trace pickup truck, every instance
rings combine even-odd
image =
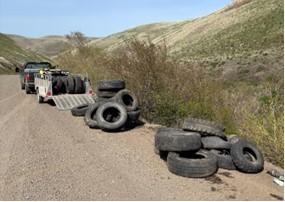
[[[51,64],[48,62],[28,62],[24,64],[23,67],[18,70],[19,72],[21,87],[21,89],[26,91],[26,94],[28,94],[35,90],[34,85],[34,78],[36,73],[40,73],[38,72],[42,69],[49,69],[53,68]]]
[[[38,73],[35,76],[35,91],[36,89],[38,103],[48,102],[52,99],[56,106],[60,110],[69,110],[76,106],[84,104],[90,104],[95,103],[94,93],[91,87],[90,82],[87,76],[78,75],[74,74],[71,74],[67,71],[62,70],[58,69],[50,69],[44,71],[42,75]]]

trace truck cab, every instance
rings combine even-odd
[[[40,70],[44,70],[51,69],[53,68],[50,62],[28,62],[24,64],[22,68],[19,69],[19,74],[20,78],[21,88],[23,91],[25,88],[26,93],[28,94],[35,90],[34,79],[36,74],[40,72]]]

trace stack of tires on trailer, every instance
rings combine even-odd
[[[80,94],[85,93],[85,89],[84,82],[80,76],[76,76],[70,75],[68,76],[62,76],[54,77],[52,82],[53,92],[55,94],[62,94],[66,93],[71,94]]]
[[[98,82],[97,87],[97,96],[95,100],[95,104],[87,105],[87,104],[75,107],[71,111],[72,115],[77,116],[84,116],[84,120],[86,124],[91,128],[99,128],[106,131],[115,131],[132,127],[136,125],[139,119],[140,114],[140,110],[138,107],[138,100],[136,96],[130,91],[125,88],[125,82],[121,80],[103,80]]]
[[[180,176],[197,178],[210,176],[217,172],[218,168],[221,168],[231,170],[238,170],[247,173],[257,173],[263,170],[264,161],[261,151],[254,145],[248,141],[235,135],[226,136],[224,132],[225,128],[221,125],[214,122],[199,119],[189,118],[183,122],[182,129],[170,128],[159,128],[155,136],[155,152],[160,155],[160,157],[166,160],[169,171]]]

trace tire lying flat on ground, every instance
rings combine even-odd
[[[96,113],[96,118],[98,122],[99,127],[104,130],[108,130],[110,131],[117,130],[123,127],[125,124],[127,120],[127,112],[125,108],[125,107],[118,103],[114,102],[108,102],[103,104],[98,108],[98,109]]]
[[[223,131],[223,127],[219,124],[217,124],[214,122],[209,121],[205,120],[192,118],[187,118],[189,119],[184,120],[182,128],[187,131],[192,131],[201,133],[203,135],[211,135],[218,136],[224,139],[226,139],[226,137]]]
[[[85,116],[85,114],[89,107],[89,104],[83,104],[78,106],[77,106],[71,109],[71,112],[73,116]]]
[[[161,151],[196,151],[200,149],[201,147],[201,137],[199,133],[191,132],[187,132],[180,129],[172,128],[160,128],[155,135],[155,148],[156,148]]]
[[[232,144],[231,151],[231,155],[234,163],[238,170],[239,170],[246,173],[257,173],[263,170],[264,163],[264,159],[262,154],[260,150],[254,145],[247,141],[243,139],[239,139],[239,140]]]
[[[107,91],[97,90],[97,96],[100,98],[110,98],[114,97],[117,93],[117,91]]]
[[[111,90],[117,91],[121,90],[125,88],[125,82],[121,80],[102,80],[97,83],[97,89],[101,91],[109,91],[107,90],[113,91]]]
[[[218,162],[218,167],[221,168],[229,170],[236,170],[236,167],[233,162],[232,158],[230,154],[224,151],[214,150],[210,150],[210,152],[211,152],[215,155],[216,155]]]
[[[87,125],[91,128],[99,128],[98,121],[97,123],[96,117],[96,113],[100,105],[99,103],[94,103],[96,104],[89,105],[89,106],[85,114],[84,119],[84,120],[86,124]]]
[[[138,100],[136,96],[130,91],[126,89],[119,91],[114,98],[115,101],[119,103],[125,107],[127,111],[135,111],[138,107]]]
[[[190,154],[192,153],[185,154],[173,152],[169,152],[167,158],[167,163],[169,171],[177,175],[187,177],[195,178],[206,177],[212,175],[217,171],[218,167],[218,163],[217,159],[215,155],[207,151],[202,150],[195,153]]]
[[[201,138],[202,146],[205,149],[225,149],[229,150],[231,148],[231,144],[227,141],[224,140],[219,137],[215,136],[206,136]]]

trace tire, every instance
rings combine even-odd
[[[96,113],[99,107],[99,104],[97,103],[90,105],[89,106],[85,114],[84,119],[84,120],[86,124],[87,125],[91,128],[99,128],[98,121],[97,123],[96,117]]]
[[[117,93],[117,91],[106,91],[98,90],[97,92],[97,96],[100,98],[110,98],[114,97]]]
[[[226,137],[222,129],[222,127],[214,122],[209,121],[205,120],[192,118],[187,118],[189,119],[184,120],[182,128],[185,130],[190,131],[198,132],[206,136],[211,135],[218,136],[226,140]]]
[[[219,137],[213,136],[206,136],[201,138],[202,146],[205,149],[221,149],[230,150],[231,146],[231,144],[227,141],[224,140]]]
[[[158,150],[163,151],[196,151],[200,149],[201,147],[201,138],[200,134],[193,132],[186,132],[180,129],[172,128],[159,128],[156,134],[155,135],[155,146]]]
[[[115,101],[119,103],[125,107],[127,111],[135,111],[138,107],[138,100],[136,96],[130,91],[126,89],[119,91],[114,98]]]
[[[85,116],[85,114],[89,107],[89,104],[83,104],[78,106],[77,106],[71,109],[71,114],[74,116]]]
[[[44,102],[44,98],[43,97],[39,95],[38,88],[36,92],[37,92],[37,99],[39,104],[42,104]]]
[[[97,89],[101,91],[112,90],[110,91],[114,90],[117,91],[121,90],[125,88],[125,82],[121,80],[102,80],[97,83]]]
[[[81,94],[85,92],[84,84],[83,81],[80,76],[75,76],[74,79],[75,84],[74,93],[79,94]]]
[[[228,137],[227,135],[227,140],[230,144],[234,144],[235,142],[239,141],[240,137],[236,135],[229,135]]]
[[[104,130],[117,130],[123,127],[125,124],[127,120],[127,112],[125,108],[121,104],[114,102],[108,102],[103,104],[97,109],[96,116],[98,123],[99,127]]]
[[[236,166],[234,164],[231,156],[230,153],[224,151],[214,150],[210,150],[210,152],[211,152],[217,157],[218,161],[218,167],[221,168],[229,170],[236,170]]]
[[[53,83],[53,92],[56,94],[62,93],[62,91],[64,84],[61,78],[60,77],[56,77]]]
[[[239,139],[238,141],[232,144],[231,150],[231,154],[233,161],[237,168],[239,170],[246,173],[257,173],[263,170],[264,163],[264,159],[262,154],[260,150],[255,146],[249,142],[243,139]]]
[[[218,168],[218,161],[215,155],[210,152],[202,150],[198,151],[199,152],[185,154],[173,152],[169,152],[167,158],[167,163],[169,171],[177,175],[185,177],[197,178],[206,177],[212,175],[217,172]]]
[[[67,77],[66,82],[66,93],[71,94],[73,94],[75,91],[75,82],[73,77],[72,76],[68,76],[70,77]]]
[[[137,122],[139,120],[140,114],[141,111],[138,109],[135,111],[131,111],[127,112],[128,116],[128,120],[131,122]]]
[[[21,90],[24,90],[25,88],[25,84],[23,83],[21,83]]]
[[[30,94],[31,92],[30,88],[26,85],[25,86],[25,92],[26,94]]]

